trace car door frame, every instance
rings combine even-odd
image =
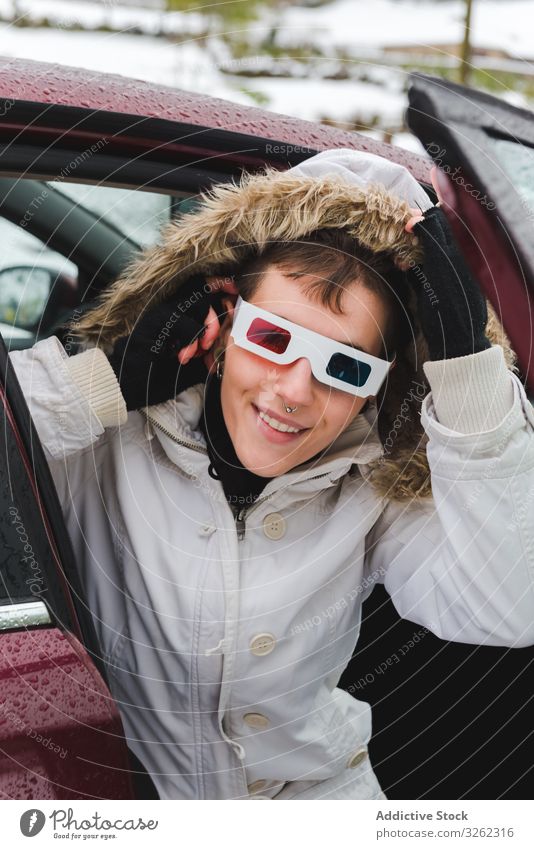
[[[527,216],[525,202],[511,184],[511,179],[500,165],[491,144],[491,138],[507,139],[534,148],[534,116],[525,110],[507,104],[490,95],[441,79],[418,73],[410,75],[409,102],[407,113],[408,125],[440,168],[438,176],[445,203],[444,210],[466,259],[509,336],[528,386],[534,394],[534,240],[532,236],[533,209]]]
[[[9,556],[18,556],[23,583],[15,588],[6,585],[8,602],[0,605],[0,679],[3,685],[0,700],[0,798],[117,798],[135,798],[130,775],[130,762],[119,711],[107,684],[90,612],[83,603],[75,605],[73,599],[84,599],[76,570],[65,565],[73,563],[72,547],[64,526],[58,497],[26,403],[2,339],[0,337],[0,401],[4,431],[2,466],[6,465],[6,486],[16,507],[10,523],[17,524],[18,543]]]

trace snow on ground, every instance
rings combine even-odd
[[[37,21],[45,17],[52,23],[60,27],[76,25],[89,29],[105,26],[118,31],[124,31],[135,28],[148,35],[160,32],[181,34],[185,33],[200,34],[206,31],[208,20],[206,15],[196,12],[168,12],[150,8],[142,8],[118,3],[113,0],[109,2],[91,2],[91,0],[18,0],[18,16]],[[13,0],[0,0],[0,14],[7,19],[13,15]]]
[[[353,80],[291,79],[269,78],[254,78],[250,83],[250,88],[269,97],[268,108],[272,111],[292,115],[299,118],[314,120],[329,117],[341,123],[346,121],[349,129],[353,119],[372,125],[375,118],[381,126],[398,126],[402,124],[402,115],[406,105],[406,96],[396,91],[392,91],[383,86],[367,84]]]
[[[465,9],[463,0],[448,0],[438,3],[422,0],[334,0],[318,8],[292,7],[264,11],[259,21],[247,27],[251,42],[262,39],[273,26],[278,30],[277,43],[282,46],[298,44],[315,44],[327,51],[335,47],[344,47],[351,52],[411,44],[427,45],[461,42]],[[151,0],[149,8],[141,8],[138,0],[135,5],[111,0],[17,0],[20,13],[30,20],[45,17],[63,27],[75,23],[90,28],[105,25],[120,31],[135,27],[148,34],[159,32],[200,34],[208,28],[213,32],[217,25],[216,18],[194,10],[186,12],[164,12],[162,0]],[[472,41],[474,46],[506,50],[513,56],[534,59],[534,2],[530,0],[476,0],[472,18]],[[0,0],[0,15],[9,16],[13,13],[13,0]],[[219,23],[219,29],[226,25]]]
[[[461,43],[466,5],[460,0],[436,3],[412,0],[343,0],[335,0],[330,4],[317,8],[292,7],[285,9],[279,17],[279,32],[277,43],[282,45],[319,43],[327,51],[335,46],[344,47],[353,52],[359,48],[378,48],[388,46]],[[534,1],[526,0],[479,0],[474,5],[472,20],[472,42],[475,47],[495,48],[508,51],[512,56],[534,58]],[[273,24],[275,18],[271,17],[267,23]]]
[[[392,0],[346,0],[336,0],[330,4],[317,8],[290,7],[284,10],[279,19],[279,35],[277,42],[282,45],[305,43],[319,44],[326,50],[335,46],[344,47],[351,51],[360,48],[374,48],[388,45],[411,44],[427,44],[437,40],[458,42],[461,30],[460,19],[464,4],[459,0],[443,3],[423,3],[410,0],[399,2]]]

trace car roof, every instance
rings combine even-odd
[[[309,121],[271,112],[254,106],[245,106],[221,99],[118,75],[54,64],[0,56],[0,98],[16,101],[66,106],[174,121],[236,133],[272,139],[311,153],[330,148],[348,147],[373,153],[406,167],[419,182],[430,185],[431,159],[407,150],[369,138],[357,132],[350,132]]]

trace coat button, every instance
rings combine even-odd
[[[347,768],[355,768],[359,765],[368,757],[368,753],[366,749],[364,749],[356,752],[351,756],[347,764]]]
[[[259,779],[247,785],[248,792],[252,795],[259,792],[265,788],[267,784],[267,780],[263,779]]]
[[[260,730],[269,727],[270,723],[269,719],[265,716],[259,713],[248,713],[243,716],[244,722],[249,726],[256,729]]]
[[[278,540],[283,537],[286,531],[286,522],[282,515],[278,513],[271,513],[264,518],[263,525],[264,534],[269,539],[274,540]]]
[[[275,637],[269,633],[263,633],[257,635],[250,640],[250,649],[253,654],[257,656],[263,656],[269,654],[274,649],[276,642]]]

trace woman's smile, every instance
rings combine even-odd
[[[261,411],[253,402],[252,406],[255,416],[256,424],[260,434],[274,444],[286,444],[299,438],[303,433],[307,432],[310,428],[296,428],[286,423],[288,421],[272,415],[266,411]]]

